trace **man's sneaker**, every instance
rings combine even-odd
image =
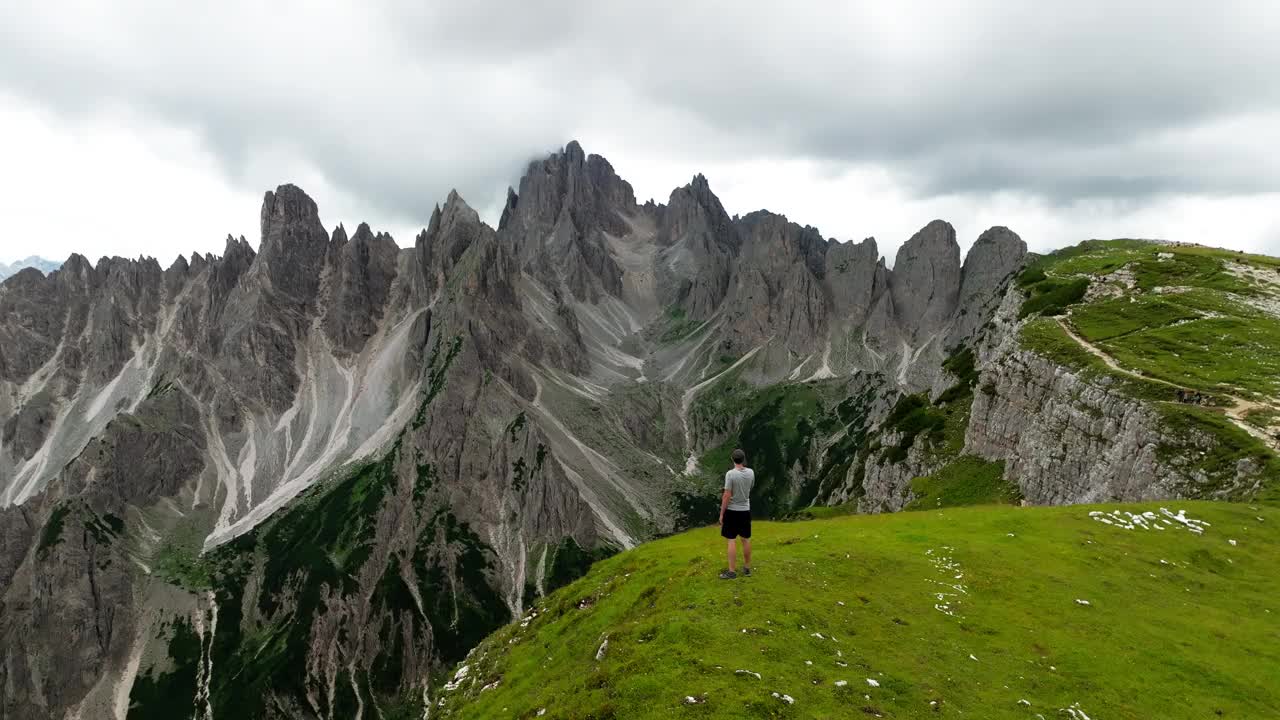
[[[724,580],[728,580],[735,579],[738,575],[732,570],[725,570],[720,573],[719,578]]]
[[[750,576],[751,574],[751,568],[749,567],[744,567],[743,573],[742,571],[743,576]]]

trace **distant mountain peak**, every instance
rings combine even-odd
[[[24,269],[32,268],[46,275],[61,267],[62,263],[45,259],[34,254],[23,259],[10,263],[0,262],[0,282]]]

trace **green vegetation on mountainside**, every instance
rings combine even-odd
[[[1197,246],[1170,245],[1141,241],[1089,241],[1037,259],[1019,276],[1018,285],[1028,294],[1021,316],[1046,315],[1029,321],[1020,331],[1021,344],[1060,364],[1079,369],[1131,397],[1156,402],[1170,435],[1160,449],[1162,457],[1226,482],[1234,478],[1238,462],[1245,458],[1260,467],[1264,478],[1280,478],[1280,457],[1257,434],[1280,435],[1273,420],[1280,412],[1280,259]],[[1037,303],[1037,288],[1080,282],[1097,290],[1087,302],[1084,292],[1064,303]],[[1179,459],[1180,450],[1196,437],[1211,438],[1210,450],[1197,458]],[[1225,488],[1228,495],[1250,494],[1253,488]],[[1236,406],[1248,408],[1247,414],[1223,415]],[[1270,483],[1263,496],[1276,494],[1276,483]]]
[[[217,609],[200,605],[205,626],[218,631],[194,637],[190,620],[177,616],[167,629],[168,657],[141,672],[130,697],[129,717],[202,716],[211,706],[215,717],[309,716],[317,692],[328,695],[320,703],[334,717],[352,717],[375,706],[382,719],[423,717],[422,697],[403,692],[426,679],[432,662],[456,662],[484,636],[511,618],[507,602],[493,587],[497,560],[491,547],[450,510],[449,489],[437,482],[437,468],[411,448],[408,433],[426,423],[428,407],[444,388],[449,367],[461,348],[460,337],[435,342],[425,369],[426,382],[420,407],[408,427],[378,460],[345,468],[304,491],[299,497],[248,532],[201,556],[198,537],[193,534],[170,534],[152,557],[157,578],[215,600]],[[558,587],[578,577],[607,553],[584,549],[569,540],[547,550],[547,587]],[[514,486],[542,467],[544,448],[539,445],[535,455],[517,458]],[[316,657],[341,657],[331,681],[317,687]],[[525,422],[520,414],[505,429],[503,438],[515,443]],[[531,572],[528,601],[537,594]]]
[[[1199,535],[1161,513],[1159,502],[1104,507],[1106,523],[1090,518],[1091,507],[949,509],[790,523],[758,523],[755,534],[755,571],[751,577],[720,581],[724,545],[711,527],[656,541],[598,563],[587,576],[545,599],[525,619],[495,632],[462,663],[468,668],[455,689],[435,689],[447,718],[811,718],[1060,717],[1068,707],[1107,720],[1269,717],[1280,702],[1280,554],[1280,509],[1222,503],[1180,502],[1163,506],[1209,523]],[[1160,529],[1124,528],[1124,511],[1161,518]]]
[[[912,479],[909,509],[981,504],[1018,503],[1022,496],[1017,487],[1003,479],[1004,464],[963,454],[975,386],[978,378],[974,354],[969,348],[960,348],[942,364],[957,381],[930,403],[926,392],[901,397],[879,428],[882,433],[892,433],[897,442],[883,446],[879,435],[868,448],[870,455],[881,463],[901,463],[909,458],[911,450],[918,449],[917,461],[930,470],[927,474]]]
[[[657,332],[656,340],[659,344],[668,345],[677,343],[688,338],[704,327],[706,322],[688,317],[684,308],[677,306],[671,306],[667,310],[662,319]]]
[[[679,497],[686,527],[715,521],[719,506],[719,488],[725,471],[731,466],[730,455],[735,447],[751,448],[748,463],[756,472],[757,485],[752,494],[752,511],[759,517],[778,517],[813,502],[829,473],[815,462],[812,445],[815,439],[828,437],[862,421],[866,398],[835,399],[842,386],[838,383],[809,382],[780,384],[761,389],[737,380],[734,370],[700,393],[690,410],[689,422],[700,431],[723,438],[718,444],[704,451],[699,458],[699,473],[691,479],[689,491]],[[793,486],[791,480],[794,475],[799,481]]]
[[[1280,295],[1280,260],[1208,248],[1129,241],[1091,241],[1039,258],[1019,277],[1019,285],[1031,292],[1021,314],[1069,315],[1069,322],[1082,338],[1096,345],[1127,368],[1149,377],[1207,393],[1275,397],[1280,391],[1280,319],[1254,305]],[[1092,282],[1107,290],[1090,302],[1082,303],[1083,295],[1065,304],[1038,309],[1034,292],[1042,283]],[[1038,337],[1023,335],[1024,342],[1039,351]]]

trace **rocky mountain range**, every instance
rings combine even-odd
[[[180,257],[172,263],[74,255],[49,275],[22,270],[0,286],[0,719],[178,717],[422,718],[438,690],[441,669],[599,557],[713,518],[717,476],[732,445],[745,444],[760,475],[759,512],[777,517],[814,505],[853,503],[867,513],[902,509],[924,496],[916,481],[972,466],[1027,503],[1053,504],[1111,499],[1244,496],[1261,491],[1270,473],[1269,435],[1210,466],[1201,459],[1221,445],[1208,429],[1168,430],[1150,398],[1025,342],[1023,333],[1055,308],[1027,312],[1028,301],[1064,292],[1029,274],[1037,262],[1014,231],[996,226],[978,236],[963,259],[953,226],[935,219],[900,246],[891,268],[872,239],[841,243],[768,210],[730,217],[701,174],[662,203],[641,203],[608,161],[573,144],[530,164],[494,229],[452,192],[408,248],[369,227],[325,229],[315,203],[299,188],[285,184],[263,197],[260,244],[228,236],[223,254]]]
[[[44,259],[33,255],[21,260],[17,260],[11,263],[0,262],[0,281],[27,268],[32,268],[46,275],[59,268],[60,263]]]

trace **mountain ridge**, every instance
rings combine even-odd
[[[891,270],[872,239],[842,244],[767,210],[730,218],[701,174],[662,203],[640,203],[607,161],[574,143],[529,167],[494,229],[452,192],[408,248],[369,227],[324,229],[315,202],[291,184],[263,194],[260,248],[229,236],[223,255],[180,256],[165,270],[154,260],[71,258],[48,277],[27,271],[0,286],[0,635],[5,648],[0,680],[15,690],[0,709],[12,717],[145,715],[168,703],[222,717],[245,672],[257,677],[251,717],[344,717],[435,692],[429,673],[606,554],[707,521],[726,447],[746,444],[761,475],[760,509],[770,515],[841,502],[867,512],[897,510],[966,482],[1038,504],[1190,496],[1253,497],[1268,493],[1275,460],[1267,439],[1274,388],[1250,390],[1256,416],[1181,403],[1271,368],[1264,358],[1272,315],[1271,266],[1261,260],[1170,246],[1105,244],[1039,258],[1007,227],[983,232],[963,259],[951,225],[932,221],[901,247]],[[1125,316],[1128,297],[1179,332],[1225,320],[1257,349],[1235,374],[1174,373],[1136,333],[1114,341],[1095,329]],[[1046,323],[1074,308],[1090,337],[1173,386],[1119,379],[1066,351]]]

